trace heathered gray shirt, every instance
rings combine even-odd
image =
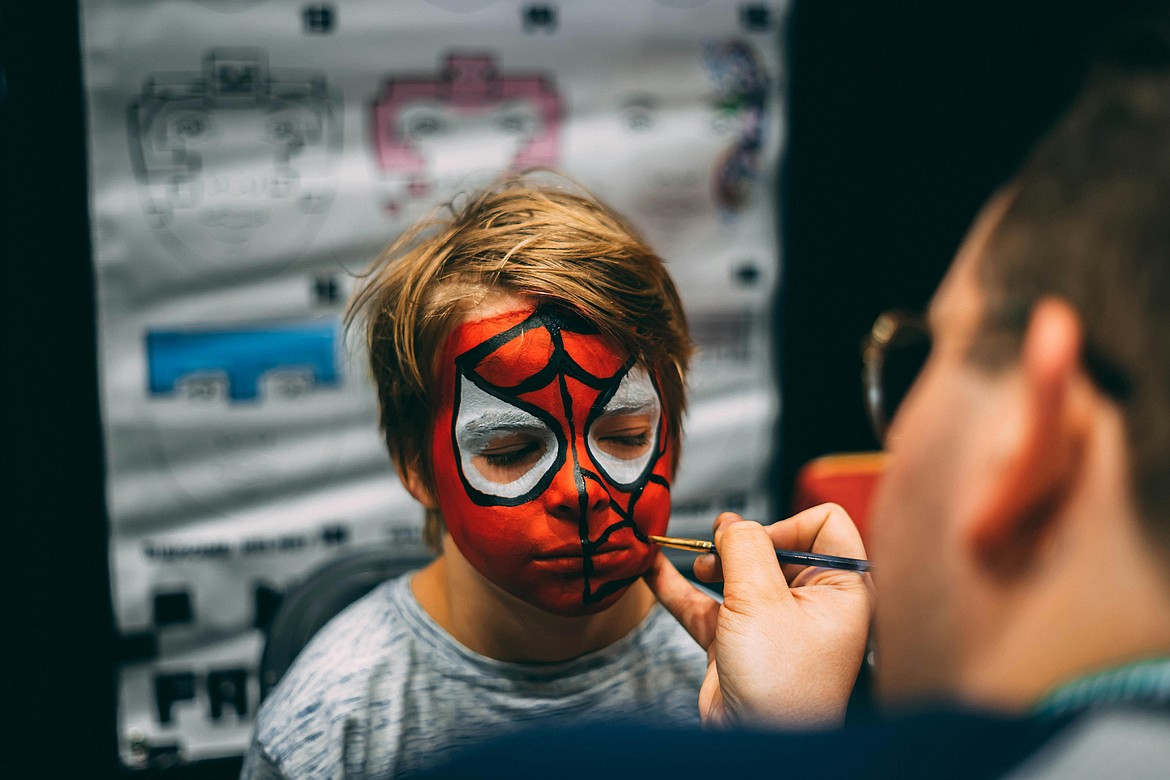
[[[706,654],[662,607],[656,604],[637,629],[608,647],[567,662],[551,664],[506,663],[481,656],[460,645],[424,612],[411,593],[410,573],[381,585],[337,616],[313,639],[260,710],[252,745],[244,763],[242,778],[396,778],[431,766],[464,747],[509,730],[554,718],[558,723],[596,719],[635,718],[661,725],[697,725],[697,693],[706,669]]]

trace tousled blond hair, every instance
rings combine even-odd
[[[371,370],[377,389],[380,424],[390,454],[401,475],[413,474],[433,493],[434,481],[429,442],[435,415],[437,360],[445,341],[464,313],[490,292],[501,291],[556,303],[585,317],[608,339],[654,373],[661,392],[668,425],[678,441],[685,404],[685,374],[693,348],[679,296],[663,262],[622,217],[579,187],[539,182],[530,175],[511,177],[463,201],[456,200],[406,232],[385,250],[365,272],[346,310],[347,326],[363,321]],[[444,526],[438,510],[428,510],[424,536],[429,547],[439,551]],[[672,470],[677,464],[679,448],[675,446]]]

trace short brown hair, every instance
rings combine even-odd
[[[1032,305],[1043,296],[1061,297],[1077,310],[1084,330],[1084,366],[1100,388],[1120,403],[1126,423],[1132,486],[1149,535],[1170,553],[1170,71],[1100,75],[1038,147],[1008,188],[1006,208],[980,260],[979,275],[988,302],[981,335],[983,357],[1016,350]],[[1009,333],[1009,350],[986,349],[989,340],[1001,341]]]
[[[363,319],[371,371],[377,387],[380,424],[390,454],[401,474],[414,471],[430,490],[435,486],[428,441],[435,414],[436,361],[444,342],[464,312],[490,291],[503,291],[557,303],[581,315],[657,377],[669,426],[678,437],[685,405],[685,373],[693,349],[680,299],[664,264],[622,217],[579,187],[559,178],[554,184],[529,174],[507,179],[475,195],[448,204],[432,218],[415,225],[385,250],[365,273],[346,311],[347,324]],[[438,550],[443,529],[441,515],[430,510],[424,531],[429,547]]]

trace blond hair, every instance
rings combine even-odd
[[[456,200],[403,234],[366,269],[345,313],[347,325],[363,320],[371,370],[377,389],[380,425],[390,455],[403,478],[412,473],[433,493],[434,481],[429,445],[435,414],[436,361],[444,342],[466,310],[489,292],[500,291],[553,302],[579,314],[599,329],[600,333],[656,375],[669,427],[678,441],[685,404],[685,374],[693,348],[679,296],[663,262],[622,217],[581,188],[536,182],[530,174],[508,178],[457,205]],[[438,551],[444,527],[438,510],[428,510],[424,536],[429,547]],[[677,466],[678,450],[675,446],[672,470]]]

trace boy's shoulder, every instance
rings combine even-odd
[[[354,750],[379,764],[397,761],[401,742],[437,749],[451,741],[461,743],[479,731],[504,730],[514,717],[585,715],[597,708],[617,712],[654,711],[671,722],[695,720],[694,695],[706,669],[706,655],[662,607],[656,606],[634,632],[608,648],[548,670],[496,661],[467,651],[424,614],[410,589],[409,574],[382,584],[338,615],[310,642],[262,708],[258,717],[252,750],[285,772],[307,767],[339,767]],[[355,745],[377,733],[378,750]],[[409,722],[401,721],[404,709],[414,713]],[[473,709],[466,708],[470,696],[476,703]]]
[[[405,642],[411,641],[409,622],[402,619],[402,599],[409,596],[409,574],[384,582],[343,610],[321,629],[304,648],[260,710],[257,721],[257,734],[298,731],[298,720],[346,717],[345,708],[360,706],[361,693],[367,689],[371,676],[385,672]]]
[[[260,708],[250,752],[264,755],[266,760],[286,772],[295,767],[339,767],[347,748],[346,733],[364,731],[363,724],[373,715],[369,692],[378,682],[401,673],[403,667],[399,660],[413,655],[409,646],[417,640],[403,601],[410,598],[410,573],[384,582],[340,612],[313,637]]]

